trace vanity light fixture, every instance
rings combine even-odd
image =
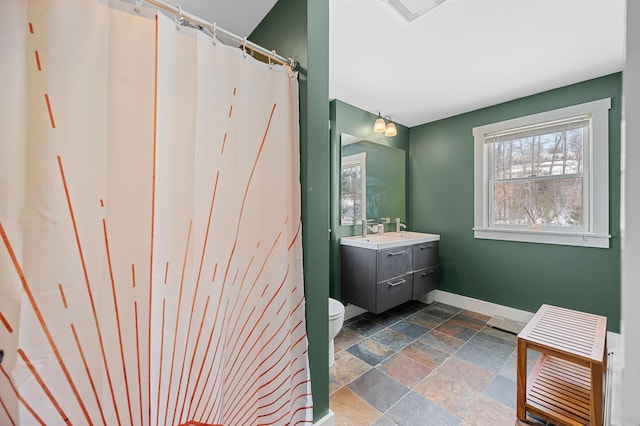
[[[388,137],[392,137],[397,135],[397,130],[395,124],[391,121],[391,117],[389,116],[382,117],[380,113],[378,113],[378,116],[374,123],[373,130],[376,133],[384,133],[384,135]]]
[[[397,130],[395,124],[391,121],[389,121],[386,126],[385,133],[384,131],[385,136],[390,137],[396,136],[397,134]]]
[[[384,119],[381,116],[379,112],[374,124],[373,131],[376,133],[381,133],[385,132],[386,128],[386,124]]]

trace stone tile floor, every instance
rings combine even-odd
[[[335,363],[330,370],[330,408],[336,413],[336,426],[369,425],[446,426],[450,425],[481,426],[548,425],[545,421],[531,417],[525,422],[518,422],[515,412],[516,374],[516,336],[487,326],[488,316],[439,303],[427,305],[418,301],[412,301],[379,315],[366,313],[346,321],[343,328],[335,340]],[[529,368],[533,367],[538,354],[532,351],[528,355]]]

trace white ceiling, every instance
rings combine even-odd
[[[426,14],[408,23],[386,0],[330,0],[330,79],[329,96],[368,111],[391,116],[394,121],[410,127],[621,70],[624,62],[625,0],[448,0]],[[249,35],[277,0],[181,0],[182,8],[242,36]],[[407,4],[417,5],[420,0],[408,0]]]

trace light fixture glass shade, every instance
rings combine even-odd
[[[386,124],[383,118],[379,115],[374,124],[373,131],[376,133],[382,133],[386,131]]]
[[[397,130],[395,125],[393,122],[389,122],[386,126],[385,133],[384,131],[385,136],[390,137],[396,136],[397,134]]]

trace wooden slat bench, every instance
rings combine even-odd
[[[557,424],[574,426],[583,425],[603,425],[603,396],[602,392],[603,374],[606,370],[606,317],[581,312],[543,304],[536,314],[518,336],[517,343],[517,417],[521,420],[525,420],[527,411],[547,419]],[[527,381],[527,349],[538,350],[541,354]]]

